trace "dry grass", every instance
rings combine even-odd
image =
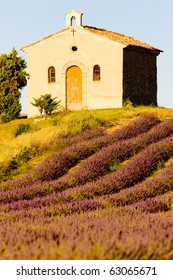
[[[86,129],[94,127],[102,126],[106,127],[108,131],[114,130],[126,124],[141,114],[150,112],[157,115],[162,120],[173,117],[173,110],[170,109],[149,107],[139,107],[135,108],[130,106],[120,109],[113,109],[82,111],[66,112],[48,119],[35,122],[35,119],[26,119],[16,120],[6,124],[0,124],[0,180],[10,178],[14,176],[17,176],[38,164],[46,157],[62,147],[57,146],[57,139],[61,136],[74,135]],[[15,136],[15,131],[21,124],[30,125],[31,130],[16,137]],[[15,171],[6,174],[6,171],[14,160],[18,162],[18,166],[14,168]]]

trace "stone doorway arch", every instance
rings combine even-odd
[[[69,67],[66,72],[66,108],[69,109],[81,109],[82,107],[82,72],[80,68],[78,66],[74,65],[74,66]]]
[[[64,65],[64,66],[61,73],[61,78],[62,92],[64,92],[64,104],[66,109],[77,109],[75,110],[82,109],[87,109],[87,73],[86,68],[81,62],[75,61],[71,61]],[[71,82],[67,79],[74,79],[76,75],[76,82],[73,80],[73,85],[74,87],[73,92],[69,93],[70,87],[73,88],[72,87],[72,80]],[[72,98],[76,96],[77,97],[78,95],[79,99],[76,100],[78,102],[71,102],[75,100],[75,99]],[[70,85],[69,87],[69,83],[71,83],[71,87]],[[77,79],[78,81],[78,87],[77,84]],[[80,90],[82,92],[79,94]]]

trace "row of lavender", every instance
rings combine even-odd
[[[33,169],[24,175],[17,179],[10,181],[6,183],[1,183],[0,189],[5,189],[12,188],[15,186],[19,187],[23,186],[27,186],[32,184],[38,181],[46,181],[53,180],[61,176],[67,172],[71,168],[77,164],[81,160],[86,158],[100,150],[101,148],[106,146],[111,143],[118,141],[122,139],[128,139],[136,136],[148,130],[153,126],[159,123],[159,119],[155,116],[151,114],[145,114],[140,116],[136,119],[120,129],[117,130],[111,134],[101,135],[94,137],[89,138],[89,136],[84,135],[85,139],[90,139],[83,141],[81,134],[81,139],[79,143],[75,143],[72,141],[70,146],[59,152],[49,157],[41,163],[38,167]],[[79,140],[77,136],[73,139]]]
[[[62,189],[74,187],[94,180],[101,176],[102,176],[112,171],[112,165],[115,170],[119,168],[122,162],[137,154],[142,150],[152,143],[155,143],[173,134],[173,119],[169,119],[169,120],[155,126],[150,130],[137,136],[130,139],[119,141],[113,144],[111,144],[101,150],[82,163],[73,171],[62,177],[58,180],[53,183],[58,185],[56,189],[60,190]]]
[[[12,201],[15,206],[14,207],[20,208],[29,206],[32,207],[38,207],[54,203],[64,203],[66,204],[75,200],[79,200],[79,203],[76,202],[72,204],[71,208],[75,209],[75,204],[78,204],[77,208],[91,208],[92,202],[94,207],[98,207],[98,203],[89,201],[87,200],[107,194],[109,195],[105,200],[118,206],[123,205],[137,201],[146,197],[151,195],[154,191],[152,188],[156,189],[156,195],[159,191],[166,192],[171,186],[164,187],[162,190],[156,188],[158,184],[158,178],[165,180],[164,177],[166,177],[167,181],[165,181],[170,183],[172,179],[172,165],[160,174],[152,179],[136,186],[131,189],[129,187],[144,179],[152,173],[157,168],[159,161],[166,160],[173,155],[173,137],[172,135],[162,140],[150,145],[135,156],[118,170],[104,176],[99,177],[95,182],[87,183],[84,185],[77,186],[70,189],[67,179],[63,187],[65,190],[55,194],[55,191],[61,190],[62,186],[60,183],[62,179],[57,180],[49,182],[38,183],[26,188],[22,188],[4,192],[1,193],[1,202],[6,203]],[[145,147],[146,143],[156,140],[168,135],[173,132],[172,130],[173,120],[168,120],[170,121],[158,125],[147,133],[141,137],[139,136],[131,140],[122,142],[124,147],[130,142],[137,144],[132,150],[132,145],[127,145],[128,154],[132,151],[133,153],[141,147]],[[119,148],[122,143],[117,143],[117,145],[109,147],[98,153],[98,155],[104,153],[106,158],[105,150],[106,151],[113,148],[116,151],[117,146],[117,152],[121,151]],[[110,195],[110,194],[121,190],[123,187],[125,190],[115,194]],[[13,202],[17,200],[25,200],[17,204]],[[85,169],[81,171],[82,176],[85,173]],[[146,189],[149,184],[151,188]],[[63,178],[63,180],[69,176],[68,175]],[[113,152],[109,154],[112,157]],[[119,156],[123,156],[121,152]],[[85,164],[81,164],[81,166],[85,166]],[[73,171],[69,173],[73,175]],[[80,202],[85,199],[87,201]],[[114,153],[114,160],[115,158],[115,151]],[[153,181],[153,188],[152,186],[152,180]],[[26,201],[32,199],[32,201]]]
[[[162,214],[162,215],[138,212],[135,208],[121,207],[117,209],[113,208],[105,209],[101,209],[87,213],[77,214],[65,217],[58,217],[55,212],[51,212],[41,209],[35,212],[32,208],[20,212],[12,211],[6,215],[1,213],[0,242],[0,259],[94,259],[173,259],[172,247],[173,239],[173,216],[172,212]]]
[[[161,164],[173,156],[173,119],[159,123],[156,117],[154,122],[151,117],[150,125],[145,126],[143,132],[131,134],[130,140],[125,135],[130,126],[116,132],[119,137],[109,142],[105,138],[110,139],[112,135],[101,135],[86,141],[87,133],[84,141],[81,140],[81,144],[102,143],[92,152],[96,154],[90,157],[62,177],[64,173],[60,174],[60,178],[51,175],[55,170],[49,173],[48,177],[42,178],[38,182],[36,179],[28,181],[27,176],[1,185],[2,190],[0,194],[0,259],[173,259],[172,249],[173,239],[173,211],[171,211],[173,200],[173,164],[168,165],[150,178],[148,178]],[[52,157],[47,161],[46,168],[54,168],[60,170],[64,163],[59,161],[58,157],[62,152],[55,156],[54,164],[48,164]],[[112,173],[112,166],[121,164],[125,159],[130,159]],[[102,176],[96,172],[101,161]],[[76,151],[73,143],[73,156],[75,157]],[[46,166],[40,165],[37,170],[41,170]],[[136,122],[141,121],[140,117]]]
[[[0,210],[5,212],[14,211],[22,210],[27,209],[44,209],[46,208],[48,212],[49,206],[56,205],[53,212],[57,215],[70,215],[74,213],[84,212],[94,210],[99,208],[101,209],[106,208],[111,206],[116,207],[120,207],[130,205],[135,208],[143,211],[152,212],[167,211],[173,207],[173,164],[169,164],[167,167],[162,170],[152,178],[147,180],[132,187],[124,189],[117,193],[109,195],[102,196],[94,198],[90,198],[80,195],[76,189],[70,191],[72,192],[65,191],[60,194],[62,195],[53,194],[42,197],[37,197],[32,200],[26,200],[14,201],[5,205],[1,205]],[[77,195],[77,201],[75,198]],[[50,213],[52,210],[52,206],[51,208]]]
[[[83,163],[80,164],[78,168],[61,178],[48,182],[41,182],[28,186],[27,187],[27,193],[25,185],[22,187],[15,182],[15,189],[4,192],[1,193],[1,201],[3,202],[15,199],[21,199],[23,198],[30,199],[36,196],[42,196],[47,194],[47,193],[79,185],[92,180],[110,171],[110,166],[115,162],[121,162],[126,159],[136,154],[150,143],[158,141],[163,138],[173,133],[173,121],[172,119],[168,121],[157,125],[148,132],[142,134],[127,140],[122,141],[118,141],[102,149]],[[57,169],[57,164],[54,169],[52,162],[47,168],[53,172]],[[59,160],[59,164],[61,161],[65,162],[66,158],[65,156]],[[84,156],[84,150],[82,144],[80,150]],[[63,171],[59,167],[58,165],[58,171]],[[39,173],[44,174],[44,171]],[[73,151],[70,152],[73,154]],[[69,159],[69,153],[68,156]]]

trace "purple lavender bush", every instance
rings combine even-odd
[[[3,183],[1,183],[0,188],[5,190],[14,186],[18,187],[30,185],[38,181],[42,181],[53,180],[61,176],[66,173],[69,169],[77,164],[81,160],[87,157],[96,152],[101,148],[113,142],[123,139],[128,139],[132,137],[136,136],[148,130],[153,126],[160,122],[156,116],[152,114],[143,114],[133,121],[126,126],[124,126],[111,134],[102,136],[86,141],[80,143],[76,143],[69,147],[51,156],[46,159],[37,167],[31,170],[24,175],[17,179],[13,180]]]
[[[154,176],[145,180],[144,181],[133,186],[134,187],[124,189],[117,193],[111,195],[107,195],[106,194],[105,199],[116,206],[123,206],[134,203],[141,200],[145,200],[149,198],[153,198],[170,192],[173,190],[173,164],[170,164],[164,168],[158,173]]]
[[[57,182],[60,186],[72,187],[94,180],[98,177],[110,172],[112,166],[116,164],[117,170],[119,167],[121,162],[128,159],[138,153],[148,145],[154,142],[156,142],[164,138],[165,138],[173,133],[173,119],[164,122],[157,125],[146,133],[143,133],[136,137],[126,140],[119,141],[113,144],[108,145],[108,146],[103,148],[98,152],[83,162],[73,171],[66,175]]]

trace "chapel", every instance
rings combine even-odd
[[[73,10],[66,14],[66,25],[64,29],[23,47],[21,50],[25,52],[27,56],[27,69],[29,76],[27,86],[28,108],[28,117],[30,117],[38,115],[38,109],[31,104],[34,98],[38,98],[43,94],[48,93],[60,100],[63,108],[71,110],[90,109],[119,108],[123,106],[123,102],[128,100],[134,105],[157,105],[157,57],[162,51],[148,44],[131,37],[118,33],[99,28],[83,25],[82,20],[83,13]]]

